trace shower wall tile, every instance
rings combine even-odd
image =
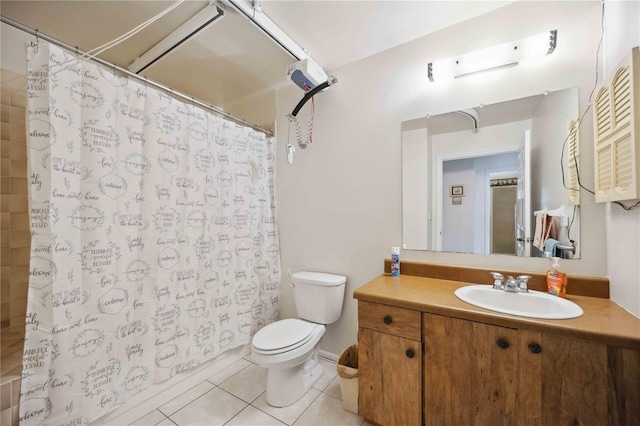
[[[0,248],[0,266],[10,266],[11,264],[11,249],[5,248]]]
[[[27,161],[27,151],[26,144],[22,143],[12,143],[7,144],[9,145],[10,159],[14,161]]]
[[[14,302],[26,300],[28,295],[28,285],[10,285],[10,293],[9,302]]]
[[[5,328],[9,326],[10,320],[10,303],[1,303],[0,306],[0,323],[2,323],[2,327]]]
[[[14,143],[22,143],[26,144],[26,138],[25,123],[23,122],[21,123],[11,123],[10,130],[10,140]]]
[[[8,285],[1,285],[0,288],[0,302],[6,302],[10,301],[10,286]]]
[[[27,307],[26,298],[21,300],[21,301],[25,303],[17,303],[20,301],[16,301],[10,304],[10,322],[11,326],[14,326],[25,323],[26,311]]]
[[[10,195],[2,195],[2,197],[0,197],[0,211],[5,212],[10,212],[10,205],[11,207],[10,199]]]
[[[22,90],[25,90],[21,92],[19,91],[13,91],[11,94],[11,106],[16,107],[22,108],[26,108],[27,107],[26,84],[25,82],[24,87],[26,88]]]
[[[4,177],[0,177],[0,193],[4,195],[5,194],[10,194],[11,192],[11,179],[10,177],[6,177],[2,176]]]
[[[0,176],[5,177],[10,177],[11,165],[11,160],[7,158],[4,158],[0,159]]]
[[[0,158],[10,158],[11,143],[7,140],[4,140],[0,141]]]
[[[30,243],[31,235],[29,231],[15,231],[11,230],[11,248],[19,248],[30,247]]]
[[[28,289],[30,246],[31,237],[29,227],[28,173],[26,121],[26,77],[0,69],[1,90],[0,127],[0,136],[2,140],[2,147],[0,151],[0,192],[2,196],[0,202],[0,209],[2,213],[0,235],[0,264],[2,268],[0,279],[2,302],[2,327],[24,324],[26,309],[26,300]]]
[[[0,215],[0,230],[9,230],[11,226],[12,222],[12,214],[9,212],[1,212]]]
[[[10,210],[8,211],[15,213],[28,211],[28,197],[24,194],[20,194],[16,195],[12,194],[8,196],[10,200]],[[6,198],[7,196],[2,197]]]
[[[26,179],[27,173],[27,161],[25,161],[11,160],[11,169],[10,176],[16,178],[22,178]]]
[[[11,263],[13,267],[17,267],[23,265],[28,266],[30,261],[30,247],[25,247],[23,248],[11,248]],[[28,282],[28,270],[24,271],[25,277],[24,277]],[[15,274],[14,276],[13,270],[11,274],[12,279],[15,279]]]
[[[11,276],[10,281],[11,285],[16,284],[28,284],[29,275],[29,267],[28,262],[24,264],[15,264],[12,259]],[[28,287],[27,285],[22,287]]]
[[[11,183],[10,188],[12,193],[15,194],[23,194],[28,197],[28,182],[26,178],[18,177],[11,177]]]
[[[9,123],[10,121],[11,107],[10,105],[4,105],[4,103],[3,103],[0,108],[0,122],[3,123]],[[9,101],[10,103],[10,99],[9,97]]]
[[[11,401],[12,391],[11,382],[7,382],[2,384],[0,388],[0,410],[4,410],[11,407]]]
[[[11,106],[9,109],[10,121],[12,123],[18,124],[22,124],[24,128],[24,126],[26,122],[26,109],[22,107]]]
[[[11,425],[12,421],[11,408],[7,408],[7,409],[0,411],[0,423],[3,425]]]
[[[10,226],[12,230],[30,230],[29,216],[29,212],[18,212],[16,213],[9,213],[10,221]]]
[[[21,384],[21,378],[18,378],[12,381],[12,405],[16,405],[14,404],[19,400]]]

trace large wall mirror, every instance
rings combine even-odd
[[[573,179],[579,158],[576,122],[578,118],[578,88],[562,90],[410,120],[402,123],[403,245],[404,250],[421,250],[539,257],[552,256],[580,258],[580,224],[579,189]]]

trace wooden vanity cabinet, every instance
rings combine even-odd
[[[411,275],[396,277],[383,275],[357,289],[353,295],[358,301],[359,339],[359,414],[378,425],[423,425],[614,426],[640,426],[640,321],[608,299],[608,293],[600,297],[571,296],[584,310],[583,316],[569,320],[534,320],[493,313],[468,305],[456,298],[455,290],[466,283]],[[430,265],[437,271],[440,265]]]
[[[423,314],[424,367],[424,396],[425,400],[424,415],[425,425],[501,425],[512,424],[516,408],[516,397],[517,349],[518,333],[515,329],[490,325],[438,315]]]
[[[640,418],[640,352],[618,347],[545,333],[521,330],[425,313],[423,319],[424,363],[424,425],[468,424],[485,425],[637,425]]]
[[[359,327],[358,332],[359,394],[358,403],[360,415],[377,424],[388,426],[397,425],[401,426],[420,425],[422,421],[422,371],[421,312],[381,304],[359,301],[358,308],[358,317]]]

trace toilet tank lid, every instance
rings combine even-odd
[[[327,286],[337,286],[346,283],[346,277],[344,276],[325,273],[304,271],[293,273],[292,278],[293,283],[301,283],[314,285]]]

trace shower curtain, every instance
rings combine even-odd
[[[279,241],[274,215],[275,142],[261,133],[182,102],[134,81],[116,76],[113,71],[87,62],[66,68],[74,56],[52,45],[41,42],[28,48],[28,130],[32,247],[20,411],[21,424],[73,425],[89,423],[123,403],[134,393],[247,342],[258,329],[277,318],[280,277]]]

